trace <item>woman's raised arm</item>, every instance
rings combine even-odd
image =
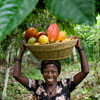
[[[29,83],[29,79],[24,76],[22,76],[21,71],[21,64],[23,55],[26,50],[26,48],[24,44],[24,43],[27,41],[23,40],[21,46],[21,48],[19,53],[18,60],[17,58],[14,66],[13,77],[19,82],[26,87],[28,87]]]
[[[83,48],[82,47],[80,42],[80,38],[76,36],[75,38],[78,38],[78,42],[77,42],[76,46],[75,46],[78,51],[80,56],[81,68],[81,72],[77,73],[74,77],[74,81],[75,85],[77,85],[86,77],[89,72],[88,61],[86,59]]]

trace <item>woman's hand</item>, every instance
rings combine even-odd
[[[80,38],[78,36],[74,36],[74,39],[78,39],[78,40],[75,46],[77,50],[78,49],[82,49],[81,43],[80,42]]]
[[[26,50],[26,46],[25,45],[26,41],[24,39],[21,44],[21,47],[18,58],[19,59],[21,60],[23,55]]]
[[[21,47],[21,51],[23,54],[26,50],[26,46],[25,45],[26,41],[24,40],[22,40]]]

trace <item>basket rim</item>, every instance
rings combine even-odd
[[[27,46],[38,47],[45,47],[43,46],[47,47],[45,46],[49,47],[47,46],[52,46],[64,44],[76,41],[79,39],[71,39],[73,40],[69,40],[64,42],[56,42],[48,44],[45,44],[41,45],[43,44],[37,45],[25,43],[26,48]]]

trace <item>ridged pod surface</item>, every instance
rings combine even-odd
[[[52,24],[48,27],[48,31],[47,35],[49,39],[50,42],[55,42],[57,39],[59,35],[59,28],[57,24],[55,23],[53,24]]]

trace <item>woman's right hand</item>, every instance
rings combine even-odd
[[[26,46],[25,45],[26,41],[24,40],[22,40],[21,47],[21,51],[23,54],[26,50]]]

